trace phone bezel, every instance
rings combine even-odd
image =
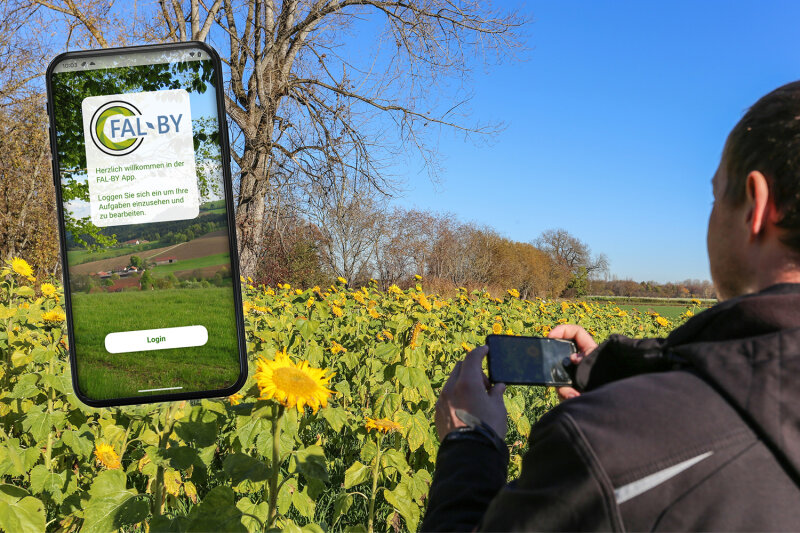
[[[54,187],[56,195],[62,269],[62,280],[64,291],[70,366],[71,370],[73,390],[80,401],[92,407],[111,407],[136,404],[144,404],[229,396],[240,390],[247,380],[248,366],[241,291],[237,241],[236,237],[229,141],[224,98],[224,81],[222,77],[222,64],[218,54],[211,46],[199,41],[188,41],[179,43],[159,44],[92,50],[71,51],[59,54],[50,63],[46,72],[47,107]],[[157,51],[177,51],[198,48],[207,53],[214,67],[214,76],[216,84],[216,96],[224,190],[225,194],[231,271],[234,299],[240,372],[239,377],[233,385],[224,389],[148,395],[107,399],[94,399],[87,396],[81,391],[78,380],[77,358],[72,316],[72,309],[66,246],[66,233],[58,156],[54,123],[52,78],[56,67],[62,61],[72,59],[100,58],[105,56]]]
[[[577,347],[574,342],[563,339],[555,339],[544,337],[528,336],[491,334],[486,337],[486,343],[489,348],[487,356],[487,366],[489,374],[489,379],[492,383],[501,382],[510,385],[527,385],[550,386],[559,387],[572,386],[573,382],[571,380],[567,382],[543,381],[545,382],[523,381],[497,381],[492,374],[491,354],[491,347],[492,339],[501,338],[528,339],[551,342],[552,341],[570,344],[574,354],[578,352]]]

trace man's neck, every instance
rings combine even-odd
[[[788,258],[784,255],[771,260],[767,259],[761,263],[760,268],[757,269],[758,275],[756,284],[758,292],[771,286],[783,283],[800,283],[800,264],[795,257]]]

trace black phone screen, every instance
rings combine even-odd
[[[486,340],[489,349],[488,358],[489,377],[491,381],[509,384],[520,384],[558,386],[571,385],[571,380],[563,363],[572,354],[578,352],[572,341],[534,337],[502,335],[489,335]]]
[[[219,60],[213,50],[202,43],[176,44],[62,54],[51,63],[47,75],[49,115],[60,228],[73,385],[81,401],[98,406],[227,395],[236,391],[246,379],[246,358],[233,218],[229,155]]]

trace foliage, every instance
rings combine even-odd
[[[58,263],[58,240],[54,217],[55,207],[55,196],[48,155],[46,116],[43,112],[44,98],[36,99],[0,108],[0,153],[4,156],[0,160],[0,258],[9,259],[14,256],[25,254],[37,272],[52,271],[53,265]]]
[[[0,269],[0,351],[4,358],[0,373],[0,477],[0,528],[10,530],[104,531],[119,528],[126,530],[216,530],[261,531],[273,527],[296,531],[417,529],[423,515],[438,445],[432,416],[438,392],[456,361],[498,327],[513,334],[545,335],[553,325],[566,322],[583,324],[599,341],[612,333],[640,336],[664,335],[675,325],[656,315],[623,311],[611,304],[519,298],[514,288],[503,299],[491,298],[485,292],[460,290],[454,299],[425,293],[421,284],[404,291],[394,286],[384,292],[373,286],[357,290],[347,289],[343,279],[329,288],[294,289],[287,284],[274,289],[243,282],[250,378],[244,389],[227,401],[213,400],[95,410],[80,403],[72,392],[64,331],[63,293],[10,269],[10,265]],[[261,397],[254,377],[257,359],[272,360],[279,351],[304,368],[323,369],[335,373],[327,386],[334,393],[318,410],[289,408]],[[510,479],[518,475],[531,424],[558,401],[553,389],[511,386],[505,396],[509,417]]]

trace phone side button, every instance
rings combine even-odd
[[[208,340],[208,333],[206,328],[201,325],[179,327],[109,333],[105,338],[105,348],[110,353],[124,353],[149,350],[155,350],[175,348],[195,347],[205,345]]]

